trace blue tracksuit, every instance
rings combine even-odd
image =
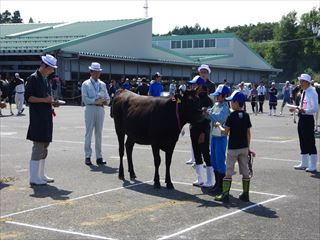
[[[225,162],[226,158],[227,136],[226,136],[222,134],[221,133],[219,129],[212,126],[211,147],[211,163],[213,167],[214,171],[222,174],[226,172],[226,164]],[[230,113],[229,106],[227,102],[216,102],[214,106],[212,108],[208,109],[208,117],[212,122],[213,124],[217,122],[221,123],[222,126],[225,122]]]

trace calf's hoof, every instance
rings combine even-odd
[[[158,183],[154,183],[154,188],[156,189],[160,189],[161,187],[160,182]]]
[[[118,176],[119,180],[125,180],[124,176],[119,176],[121,175]]]
[[[174,189],[174,187],[172,183],[167,183],[167,189],[171,189],[170,190]]]
[[[130,180],[134,181],[137,177],[135,176],[137,175],[130,175]]]

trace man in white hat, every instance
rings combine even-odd
[[[308,172],[317,172],[317,151],[315,142],[314,127],[315,124],[313,115],[318,111],[318,95],[314,88],[311,85],[311,76],[307,74],[302,74],[298,79],[300,80],[300,84],[303,91],[299,106],[297,109],[290,109],[290,112],[297,111],[299,115],[298,130],[300,146],[301,154],[301,160],[300,164],[294,167],[297,170],[305,170]]]
[[[82,100],[85,105],[85,124],[86,128],[85,137],[85,144],[84,148],[85,154],[85,165],[92,165],[91,158],[92,153],[91,144],[93,129],[95,129],[95,143],[96,163],[99,165],[107,163],[103,159],[101,149],[101,145],[103,125],[105,113],[104,106],[109,104],[110,98],[105,83],[99,79],[102,71],[100,64],[96,62],[92,62],[91,66],[89,66],[90,77],[88,80],[84,81],[81,88]]]
[[[24,94],[25,90],[24,81],[22,78],[21,79],[19,73],[15,73],[15,101],[18,112],[17,116],[18,115],[21,115],[24,110],[23,106],[24,102]]]
[[[54,72],[57,67],[57,59],[51,55],[48,54],[41,57],[42,61],[38,70],[27,78],[27,82],[25,92],[25,100],[29,103],[30,121],[27,135],[27,139],[33,141],[33,145],[30,163],[30,185],[46,185],[46,184],[54,181],[54,179],[46,176],[44,172],[45,162],[48,152],[48,146],[52,141],[53,123],[52,118],[53,110],[52,106],[59,107],[58,103],[54,102],[51,93],[51,87],[48,81],[47,77]]]
[[[205,80],[205,84],[204,85],[207,89],[208,90],[208,94],[214,93],[215,91],[215,86],[213,82],[211,81],[210,80],[211,69],[210,68],[207,64],[202,64],[202,65],[198,67],[198,72],[201,77]]]

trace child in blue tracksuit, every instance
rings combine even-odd
[[[224,124],[226,120],[230,113],[229,106],[225,99],[230,92],[230,88],[222,84],[217,87],[215,92],[211,95],[216,97],[216,102],[212,108],[208,109],[208,118],[212,121],[211,142],[211,163],[214,171],[215,179],[215,184],[212,190],[213,194],[221,194],[222,190],[222,185],[223,179],[225,175],[226,169],[226,164],[225,162],[226,158],[227,136],[221,132],[219,128],[214,126],[218,122]],[[208,166],[207,169],[208,172]]]

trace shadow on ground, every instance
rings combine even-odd
[[[49,197],[55,200],[65,200],[69,199],[69,196],[66,196],[72,193],[72,191],[64,190],[51,185],[45,185],[43,186],[32,186],[31,188],[33,189],[34,193],[30,195],[31,197],[40,198],[45,198]]]

